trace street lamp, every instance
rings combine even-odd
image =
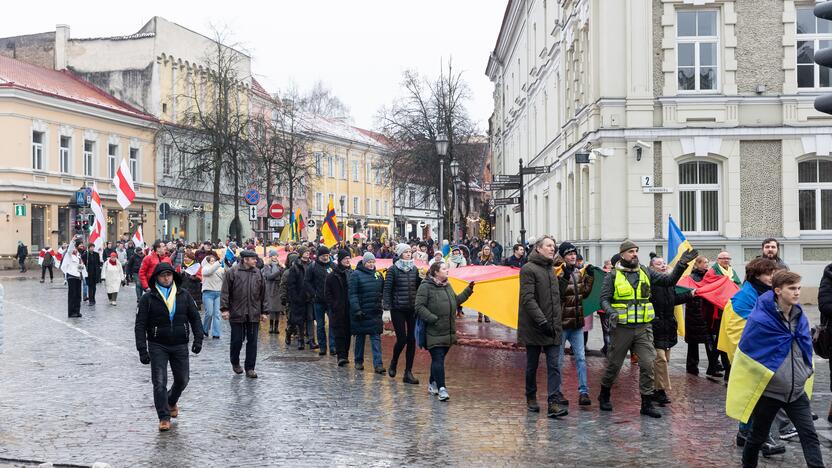
[[[453,181],[453,195],[452,214],[454,226],[454,230],[453,235],[454,243],[458,243],[459,228],[457,218],[458,207],[457,206],[457,187],[459,168],[459,163],[455,160],[451,160],[450,164],[450,168],[451,174]]]
[[[438,241],[440,250],[442,247],[442,242],[444,234],[444,209],[443,205],[444,193],[444,158],[447,153],[449,142],[447,138],[443,135],[439,135],[436,140],[436,150],[440,160],[440,183],[439,210],[440,216],[439,233],[439,237]]]

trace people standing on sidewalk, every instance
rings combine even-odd
[[[686,370],[688,374],[699,375],[699,345],[703,343],[708,362],[705,375],[717,378],[723,378],[722,367],[719,363],[719,359],[714,340],[708,324],[714,314],[714,306],[704,298],[695,297],[685,305],[685,334],[684,338],[687,345]],[[690,276],[696,282],[702,281],[709,268],[709,259],[705,256],[700,256],[695,259]]]
[[[149,289],[148,282],[149,277],[155,269],[156,266],[161,262],[172,264],[170,258],[167,254],[167,248],[162,240],[156,240],[152,246],[152,252],[145,256],[141,264],[139,272],[139,279],[142,289],[145,290]]]
[[[159,263],[148,279],[151,290],[143,296],[139,303],[134,328],[136,345],[142,364],[151,364],[154,403],[159,420],[159,431],[168,431],[171,427],[170,419],[179,417],[178,401],[189,381],[189,361],[188,346],[191,330],[194,336],[191,352],[198,355],[202,349],[203,333],[199,313],[191,296],[186,290],[179,288],[181,277],[169,263]],[[170,389],[167,388],[168,363],[173,377],[173,383]]]
[[[388,374],[391,378],[395,378],[397,371],[397,364],[401,353],[406,347],[406,358],[403,383],[416,384],[420,382],[412,375],[412,370],[416,347],[415,330],[415,307],[416,293],[421,282],[419,272],[414,263],[411,250],[407,244],[398,244],[395,249],[397,259],[391,267],[387,269],[384,282],[383,305],[384,311],[389,309],[396,336],[396,342],[393,349],[393,355],[388,370]]]
[[[687,303],[695,299],[695,289],[677,295],[676,286],[660,286],[652,283],[650,299],[654,307],[655,317],[652,323],[653,341],[655,346],[656,356],[653,362],[654,384],[654,401],[661,406],[672,403],[667,394],[671,389],[668,370],[668,364],[670,357],[670,349],[678,343],[678,325],[674,312],[675,306]],[[661,274],[666,274],[668,267],[664,259],[652,253],[649,265],[650,269]]]
[[[54,252],[51,248],[47,246],[42,250],[41,255],[41,263],[42,273],[40,283],[45,283],[45,274],[47,270],[49,271],[50,283],[52,283],[53,279],[53,267],[55,263],[54,256]]]
[[[527,260],[525,254],[525,247],[521,244],[515,244],[513,248],[513,252],[511,256],[507,257],[504,262],[503,261],[504,266],[509,266],[517,268],[521,268],[525,264]]]
[[[526,264],[520,269],[520,288],[517,338],[519,343],[526,347],[525,391],[528,411],[539,412],[540,407],[537,401],[537,371],[541,352],[545,355],[547,370],[547,416],[553,418],[568,415],[568,409],[561,404],[557,394],[560,390],[561,378],[559,363],[559,348],[562,342],[562,311],[559,282],[554,273],[555,241],[551,236],[544,236],[536,241]]]
[[[278,327],[279,329],[280,316],[283,312],[285,307],[281,302],[279,293],[281,280],[285,269],[279,263],[277,250],[273,249],[269,251],[269,262],[265,265],[261,271],[266,281],[267,307],[269,314],[269,334],[279,334]]]
[[[201,263],[202,281],[202,287],[201,294],[205,312],[203,320],[203,330],[206,338],[210,332],[212,339],[220,339],[221,335],[220,297],[222,288],[225,271],[217,255],[214,251],[207,252]]]
[[[316,323],[317,341],[319,348],[319,356],[326,356],[328,345],[329,344],[330,355],[335,355],[336,350],[331,328],[331,315],[326,303],[326,298],[324,292],[325,284],[327,276],[332,272],[334,265],[330,258],[330,249],[322,245],[317,248],[317,253],[316,260],[305,270],[305,283],[312,301],[314,312],[314,319]],[[327,338],[327,326],[326,328],[327,317],[330,317],[330,323],[329,338]]]
[[[601,391],[599,396],[600,408],[605,411],[612,411],[610,396],[611,388],[617,378],[628,350],[638,355],[643,364],[639,366],[639,388],[641,396],[641,414],[655,418],[662,416],[653,406],[654,379],[652,363],[655,359],[655,351],[651,324],[655,314],[651,298],[651,287],[656,286],[675,286],[692,260],[699,256],[696,250],[684,252],[670,275],[650,270],[640,265],[638,256],[639,246],[626,239],[619,247],[620,258],[612,272],[605,277],[600,296],[600,303],[609,317],[611,344],[607,354],[607,365],[601,381]]]
[[[28,255],[28,248],[23,242],[19,240],[18,242],[17,249],[15,256],[18,262],[20,269],[20,273],[26,273],[26,267],[25,262]]]
[[[577,248],[569,242],[562,242],[558,249],[558,253],[563,262],[555,272],[558,279],[562,319],[562,342],[558,349],[558,369],[563,370],[565,340],[570,342],[578,378],[579,405],[584,406],[591,405],[587,380],[587,375],[585,351],[585,341],[583,329],[585,321],[584,317],[583,300],[589,296],[593,287],[594,280],[593,276],[577,266]],[[568,406],[569,402],[563,396],[561,390],[557,388],[554,396],[560,406]]]
[[[66,250],[63,255],[60,269],[65,274],[68,287],[68,318],[78,318],[82,317],[80,310],[82,295],[82,284],[83,280],[86,275],[86,268],[82,260],[79,248],[83,247],[83,241],[79,239],[74,241],[74,245]]]
[[[128,261],[127,268],[127,274],[131,276],[135,284],[135,289],[138,303],[144,293],[139,276],[140,269],[145,256],[144,249],[136,246],[134,253]]]
[[[95,251],[95,245],[91,242],[82,254],[82,259],[86,266],[87,275],[86,279],[87,283],[87,290],[88,306],[94,306],[96,303],[95,294],[96,296],[97,284],[101,281],[102,267],[102,261],[98,252]]]
[[[772,290],[760,296],[750,314],[735,356],[733,371],[730,376],[726,401],[726,409],[728,416],[744,421],[753,418],[750,436],[745,443],[742,460],[744,467],[756,467],[760,450],[769,437],[770,428],[778,412],[783,409],[794,423],[799,436],[806,464],[810,467],[824,467],[818,436],[814,426],[807,388],[811,392],[811,377],[814,373],[812,359],[812,340],[809,322],[800,305],[801,277],[796,273],[779,269],[772,277]],[[763,383],[765,387],[761,393],[758,389]]]
[[[415,304],[415,310],[418,317],[425,322],[426,345],[431,357],[431,363],[428,390],[429,394],[434,395],[441,401],[447,401],[450,397],[447,389],[445,375],[445,358],[451,346],[457,342],[455,322],[455,314],[458,307],[468,299],[473,292],[474,286],[473,280],[458,296],[453,290],[448,281],[449,265],[444,262],[437,262],[430,266],[425,279],[418,287]]]
[[[224,320],[229,320],[231,327],[230,360],[234,373],[241,374],[245,371],[247,378],[258,378],[255,368],[257,353],[257,343],[260,320],[265,321],[269,317],[265,305],[266,297],[265,280],[260,272],[256,267],[257,259],[257,254],[249,250],[243,250],[240,255],[241,261],[224,273],[220,301],[220,309]],[[244,340],[246,344],[244,367],[240,367],[240,353]]]
[[[350,322],[350,329],[355,338],[354,360],[356,370],[364,370],[363,361],[366,337],[369,337],[372,353],[374,373],[382,374],[386,372],[383,366],[381,343],[381,334],[383,330],[383,322],[382,299],[384,283],[384,278],[376,269],[376,259],[373,253],[368,251],[363,256],[349,280]]]
[[[352,271],[350,261],[351,256],[349,251],[341,248],[337,253],[337,265],[331,274],[327,277],[325,287],[326,302],[331,314],[331,332],[335,340],[335,348],[337,355],[337,366],[342,367],[348,365],[348,360],[351,334],[350,319],[349,286]]]
[[[109,303],[113,306],[117,305],[117,297],[124,279],[124,272],[122,266],[118,260],[118,255],[114,250],[110,255],[109,259],[104,264],[102,270],[102,274],[105,284]]]
[[[311,304],[308,291],[305,284],[305,274],[310,262],[309,258],[310,254],[308,250],[305,246],[300,246],[297,251],[299,256],[292,264],[288,271],[286,281],[286,293],[289,305],[289,323],[296,330],[298,338],[298,350],[304,350],[306,345],[305,338],[311,340],[308,326]],[[287,345],[289,338],[287,334]]]

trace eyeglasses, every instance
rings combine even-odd
[[[718,257],[717,260],[729,260],[729,261],[733,259],[729,257],[725,258],[727,257]]]

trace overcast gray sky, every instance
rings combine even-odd
[[[144,0],[136,2],[89,1],[75,2],[44,0],[35,5],[22,2],[7,2],[0,17],[0,37],[48,31],[60,23],[69,24],[72,38],[131,34],[136,31],[153,16],[158,15],[209,36],[211,24],[226,25],[253,56],[253,73],[270,93],[293,83],[300,89],[308,88],[316,80],[323,81],[348,105],[358,127],[373,128],[378,107],[391,102],[398,92],[402,70],[411,68],[430,76],[438,74],[441,60],[452,57],[456,67],[464,72],[473,94],[468,109],[484,133],[487,129],[487,120],[492,110],[492,85],[484,74],[488,56],[496,41],[507,0],[281,0],[270,2],[251,2],[176,0]]]

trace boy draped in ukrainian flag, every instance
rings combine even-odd
[[[818,437],[813,424],[810,403],[813,379],[812,342],[809,323],[799,303],[801,276],[793,272],[779,270],[772,277],[771,290],[760,295],[748,317],[734,357],[726,398],[726,415],[744,423],[754,418],[751,434],[745,443],[743,454],[743,467],[757,467],[759,451],[768,438],[771,425],[778,411],[783,408],[797,428],[807,466],[814,467],[823,465]]]

